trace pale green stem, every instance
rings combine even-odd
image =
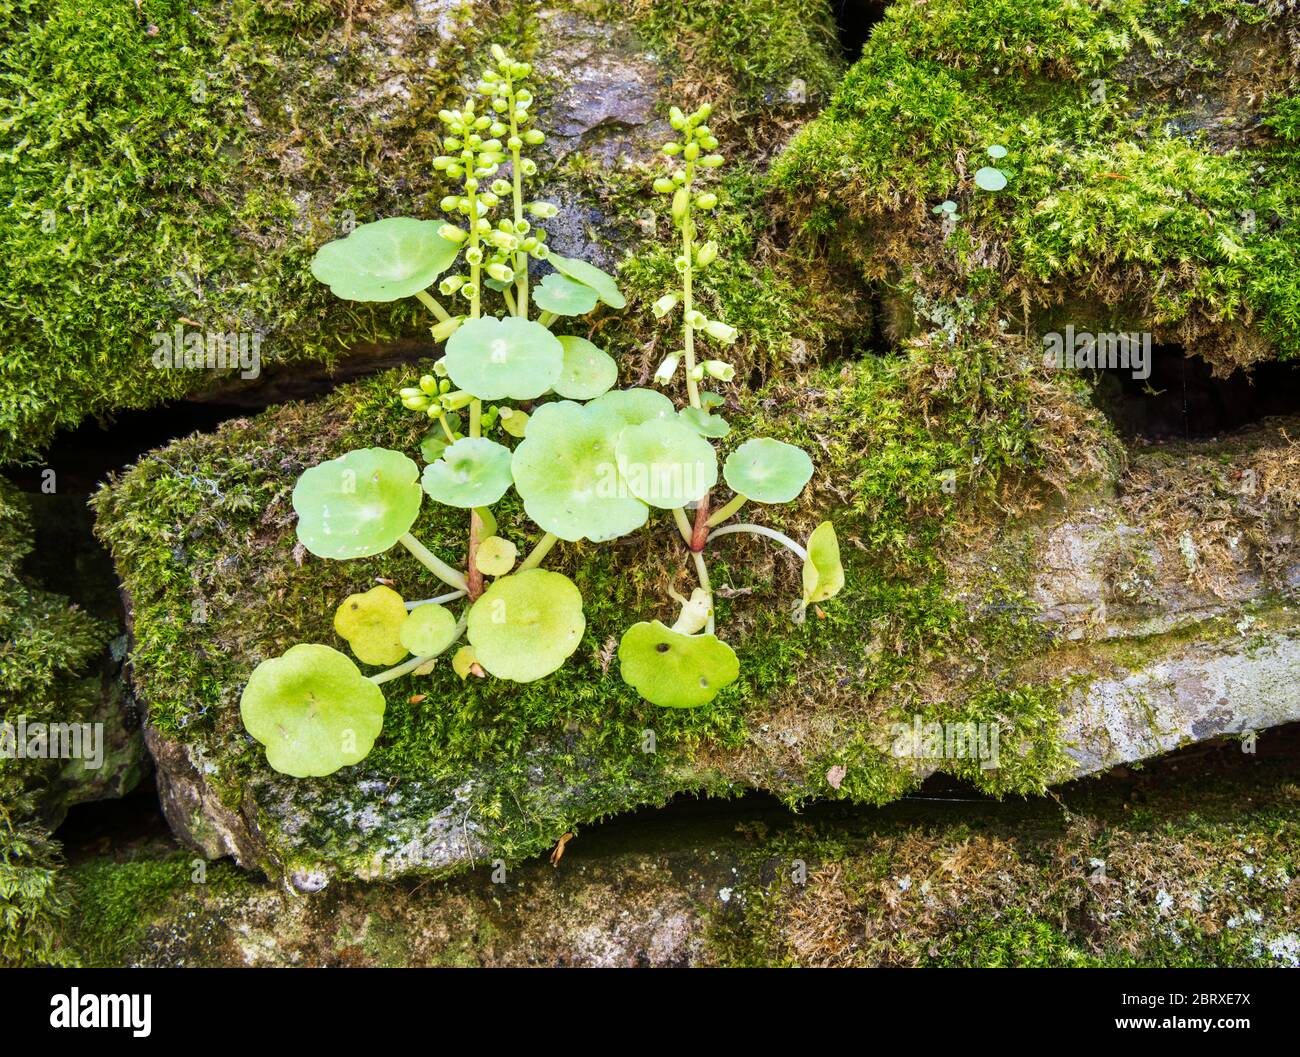
[[[470,405],[470,437],[477,438],[481,436],[481,417],[482,405],[481,400],[475,398]]]
[[[711,528],[723,522],[733,515],[746,503],[747,499],[744,495],[736,495],[732,500],[716,511],[707,519],[706,525]]]
[[[694,550],[692,553],[701,587],[708,596],[708,610],[705,634],[714,634],[716,628],[714,613],[713,594],[706,564],[702,553]]]
[[[554,313],[545,310],[539,317],[538,321],[544,326],[548,328],[553,324],[557,317]]]
[[[744,532],[764,536],[774,540],[786,547],[806,562],[809,556],[804,548],[786,535],[768,527],[747,523],[724,526],[709,533],[711,539],[733,533]]]
[[[458,590],[466,591],[469,587],[463,574],[446,563],[436,556],[410,533],[406,533],[399,538],[399,542],[422,564],[449,586]]]
[[[693,527],[686,515],[683,508],[673,508],[672,512],[678,528],[684,540],[689,547],[693,541]]]
[[[505,288],[502,292],[506,305],[508,311],[514,316],[518,316],[517,303],[509,288]]]
[[[370,681],[378,685],[399,678],[412,672],[435,659],[457,642],[464,632],[467,625],[467,616],[462,616],[457,624],[453,639],[443,650],[434,654],[412,658],[401,664],[387,670],[368,677]]]
[[[441,321],[445,322],[450,319],[450,315],[437,300],[425,291],[421,290],[414,295]]]
[[[438,414],[437,420],[442,427],[449,443],[454,443],[456,438],[447,419],[446,412],[443,411]]]
[[[404,604],[408,610],[413,610],[427,604],[435,604],[442,605],[456,600],[464,596],[465,592],[461,590],[456,590],[428,599],[413,601],[408,601]]]
[[[537,567],[559,539],[556,535],[548,532],[538,542],[515,571],[520,572]]]
[[[694,162],[687,162],[685,167],[686,177],[683,186],[686,192],[687,207],[680,223],[682,234],[682,250],[685,261],[683,276],[683,320],[689,318],[693,309],[693,231],[691,205],[691,191],[693,179]],[[698,385],[693,376],[695,366],[694,327],[688,322],[684,322],[684,352],[688,394],[691,407],[701,407]]]
[[[529,300],[528,255],[521,250],[516,253],[515,258],[516,286],[517,294],[512,312],[525,320],[528,316]],[[516,234],[520,222],[524,219],[523,212],[521,150],[515,149],[511,150],[512,165],[512,186],[514,218],[516,225]],[[510,138],[520,138],[515,112],[515,102],[512,79],[507,78],[507,87],[510,115]]]

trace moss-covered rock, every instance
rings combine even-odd
[[[125,644],[120,627],[46,586],[28,569],[33,543],[32,506],[54,497],[28,497],[0,478],[0,721],[6,725],[0,743],[0,787],[10,799],[24,798],[46,824],[56,827],[73,804],[124,795],[146,774],[147,764],[139,723],[127,684],[120,677]],[[76,726],[76,739],[65,744],[51,732],[38,735],[50,723]],[[74,577],[73,581],[93,597],[93,586]]]
[[[1085,746],[1073,762],[1065,750],[1096,735],[1100,680],[1174,683],[1157,708],[1135,693],[1121,699],[1122,721],[1135,726],[1186,701],[1177,737],[1152,737],[1118,760],[1163,751],[1180,741],[1292,719],[1296,701],[1263,692],[1265,678],[1297,648],[1290,619],[1261,609],[1254,638],[1233,638],[1232,622],[1294,585],[1293,506],[1275,495],[1269,533],[1227,556],[1249,585],[1229,599],[1198,586],[1176,543],[1150,566],[1168,624],[1154,631],[1140,603],[1106,602],[1103,577],[1114,574],[1112,551],[1093,547],[1064,582],[1036,581],[1051,548],[1092,519],[1118,527],[1131,518],[1103,476],[1064,501],[1003,480],[1003,514],[973,499],[944,512],[943,458],[973,456],[944,449],[942,422],[972,413],[972,404],[926,389],[933,424],[915,451],[888,441],[917,412],[900,388],[893,405],[878,400],[886,379],[907,365],[872,360],[807,379],[808,391],[767,393],[747,405],[729,444],[753,434],[770,399],[816,401],[776,432],[824,454],[815,487],[781,526],[798,536],[831,511],[847,546],[849,587],[800,626],[786,616],[799,590],[795,563],[733,538],[710,548],[723,598],[719,622],[742,656],[741,678],[706,710],[655,710],[622,683],[611,660],[619,635],[634,620],[671,616],[667,585],[689,586],[688,563],[669,523],[654,523],[617,546],[564,545],[547,563],[573,577],[585,599],[586,631],[578,651],[559,673],[534,685],[459,679],[448,665],[384,685],[388,709],[380,742],[365,762],[324,779],[296,781],[273,773],[239,721],[238,698],[253,666],[300,640],[335,644],[330,615],[341,599],[382,579],[410,598],[430,590],[421,566],[402,553],[338,564],[307,555],[295,542],[290,492],[301,470],[351,447],[378,444],[415,452],[422,426],[392,398],[402,372],[379,376],[310,405],[290,405],[152,454],[97,497],[98,530],[113,552],[133,606],[133,667],[172,825],[210,855],[229,853],[310,889],[337,873],[364,876],[455,869],[476,861],[533,854],[576,825],[686,790],[768,789],[794,803],[819,795],[879,803],[895,798],[937,768],[968,777],[995,793],[1026,792],[1115,761]],[[464,528],[458,512],[426,504],[414,531],[447,560],[457,562]],[[1264,463],[1293,457],[1293,444],[1274,430],[1240,449],[1208,443],[1200,458]],[[1233,694],[1205,704],[1191,689],[1207,682],[1205,671],[1177,660],[1212,652],[1234,664]],[[925,749],[932,725],[998,741],[996,767],[977,750]],[[526,549],[539,535],[510,498],[499,505],[499,531]],[[1053,436],[1030,429],[1025,453],[1045,462]],[[1120,489],[1148,474],[1148,460],[1135,454]],[[1150,513],[1134,526],[1159,541],[1163,529]],[[895,462],[902,455],[939,459],[934,466]],[[894,490],[907,481],[920,491],[909,502]],[[1091,600],[1086,616],[1067,601]],[[1240,497],[1253,517],[1258,497]]]
[[[1209,0],[1065,0],[905,0],[892,4],[823,115],[802,130],[776,164],[775,182],[791,196],[809,237],[829,240],[835,259],[928,296],[993,305],[1027,330],[1046,317],[1087,331],[1147,329],[1206,357],[1223,373],[1266,357],[1300,354],[1298,146],[1294,118],[1298,73],[1293,20],[1287,5]],[[1008,182],[1000,192],[977,187],[980,169],[997,169]]]
[[[1265,735],[1254,757],[1228,746],[1195,762],[1197,781],[1186,781],[1187,761],[1171,759],[1102,783],[1074,783],[1049,798],[999,803],[964,792],[867,811],[823,806],[798,817],[758,798],[720,806],[678,804],[663,818],[639,816],[564,841],[562,852],[505,870],[489,866],[442,883],[416,880],[338,884],[316,894],[293,895],[217,863],[206,868],[169,846],[144,846],[83,861],[69,871],[79,910],[62,931],[62,942],[86,964],[165,966],[670,966],[682,965],[1295,966],[1297,958],[1297,791],[1283,745]]]
[[[246,354],[256,337],[262,381],[306,368],[333,368],[350,356],[383,359],[389,346],[427,334],[423,310],[412,303],[342,304],[309,276],[307,264],[316,248],[354,224],[392,215],[435,216],[444,187],[429,163],[439,147],[438,109],[455,100],[488,38],[501,40],[547,75],[541,96],[560,134],[551,185],[567,203],[581,198],[571,187],[615,187],[653,149],[666,107],[662,89],[707,91],[733,116],[790,112],[779,89],[797,75],[817,94],[829,95],[838,61],[825,0],[702,5],[678,33],[675,4],[534,3],[443,0],[287,4],[266,0],[87,6],[67,0],[19,0],[0,11],[0,75],[7,85],[5,119],[0,122],[0,191],[11,217],[0,235],[5,258],[25,262],[0,279],[7,345],[0,367],[0,461],[30,457],[61,427],[190,394],[247,388],[251,362],[233,366],[210,345],[214,366],[173,366],[155,337],[243,335]],[[634,223],[590,199],[581,219],[557,231],[556,247],[572,253],[599,233],[638,232]]]

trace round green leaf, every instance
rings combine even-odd
[[[357,659],[369,665],[393,665],[405,658],[408,652],[399,639],[399,632],[407,617],[407,611],[401,595],[387,586],[379,585],[363,593],[352,594],[337,608],[334,619],[335,631],[348,642]]]
[[[769,504],[790,502],[800,494],[813,473],[813,464],[807,454],[795,446],[768,438],[760,438],[747,441],[728,457],[724,465],[723,474],[728,485],[736,492],[754,501]]]
[[[513,317],[503,318],[486,317],[464,323],[447,342],[444,362],[449,375],[456,386],[483,400],[531,400],[548,391],[559,377],[563,366],[564,353],[561,344],[547,328],[536,322]]]
[[[388,302],[414,295],[430,286],[455,260],[460,246],[439,235],[439,222],[404,218],[390,218],[358,226],[345,238],[328,243],[317,252],[311,264],[312,276],[329,285],[335,296],[353,301]]]
[[[478,663],[495,677],[521,682],[530,682],[555,672],[578,647],[585,627],[581,595],[577,587],[564,575],[543,569],[530,570],[496,579],[469,610],[467,633]]]
[[[626,301],[613,278],[602,270],[582,260],[564,257],[551,251],[546,258],[560,273],[594,289],[602,302],[615,309],[625,308]]]
[[[712,445],[687,425],[675,418],[653,420],[623,429],[616,445],[618,471],[631,493],[654,507],[674,509],[702,498],[717,482],[717,457]]]
[[[1008,153],[1007,148],[1000,144],[993,144],[987,148],[987,154],[992,158],[996,160],[1006,157]]]
[[[688,635],[674,631],[657,621],[635,623],[622,637],[618,653],[622,677],[649,702],[663,707],[686,708],[707,704],[724,688],[738,677],[739,667],[736,655],[730,646],[713,635]]]
[[[538,308],[560,316],[573,316],[585,314],[594,308],[598,300],[597,292],[590,287],[558,273],[554,272],[549,274],[533,289],[532,300]]]
[[[585,538],[598,543],[628,534],[645,523],[650,513],[646,505],[630,493],[618,474],[615,443],[621,424],[618,420],[571,401],[560,401],[540,406],[529,421],[526,437],[515,449],[512,466],[515,483],[529,517],[542,528],[569,542]]]
[[[412,610],[401,625],[399,631],[400,641],[406,650],[418,657],[430,657],[441,653],[453,643],[458,636],[457,619],[451,611],[435,603],[425,603]]]
[[[325,558],[346,559],[380,554],[394,545],[409,530],[418,515],[422,498],[416,463],[402,453],[382,448],[358,449],[306,470],[298,479],[291,500],[298,517],[297,537],[310,552]]]
[[[717,439],[727,436],[730,431],[730,426],[726,419],[719,416],[710,414],[702,408],[692,407],[683,408],[679,413],[679,419],[702,437]]]
[[[321,644],[297,644],[280,657],[261,662],[253,672],[241,696],[240,713],[246,730],[265,746],[268,763],[276,770],[298,778],[325,776],[365,758],[382,728],[386,700],[378,686],[363,676],[355,664],[342,653]]]
[[[424,491],[435,500],[450,506],[465,508],[488,506],[498,501],[508,490],[512,482],[510,450],[497,442],[484,438],[462,438],[445,448],[441,459],[425,467],[421,480]]]
[[[558,340],[563,348],[564,359],[560,376],[553,386],[554,392],[563,397],[575,400],[590,400],[604,394],[616,383],[618,371],[615,361],[591,342],[576,336],[560,336]]]
[[[499,577],[509,573],[514,566],[517,558],[518,550],[514,543],[500,537],[493,535],[482,540],[476,549],[475,562],[478,570],[486,575]]]
[[[1006,187],[1008,181],[1005,175],[1001,170],[994,167],[985,166],[976,171],[974,178],[975,185],[983,190],[993,192],[999,191]]]
[[[615,435],[625,426],[637,425],[650,420],[672,418],[676,413],[676,408],[670,398],[655,390],[634,387],[633,389],[611,391],[597,398],[586,405],[589,410],[600,414],[608,420],[610,428]]]
[[[844,587],[845,579],[840,557],[837,537],[831,522],[822,522],[810,535],[807,546],[809,556],[802,569],[803,600],[804,606],[834,597]]]

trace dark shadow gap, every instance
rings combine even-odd
[[[1095,371],[1094,401],[1108,415],[1120,436],[1130,442],[1161,443],[1213,439],[1246,427],[1271,416],[1300,414],[1300,366],[1272,361],[1255,365],[1249,372],[1239,370],[1227,377],[1214,377],[1209,364],[1201,358],[1187,356],[1180,344],[1151,345],[1148,378],[1139,370],[1119,368]]]
[[[831,0],[840,43],[846,60],[852,63],[859,58],[874,26],[882,20],[887,6],[886,0]]]

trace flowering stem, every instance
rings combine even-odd
[[[430,295],[427,291],[421,290],[414,295],[442,322],[446,322],[450,319],[450,315],[437,300]]]
[[[711,539],[733,533],[744,532],[764,536],[774,540],[786,547],[806,562],[809,557],[807,551],[800,545],[779,531],[763,526],[747,523],[730,525],[715,529],[711,534]]]
[[[516,289],[515,305],[512,311],[521,318],[527,319],[529,306],[528,254],[521,250],[516,252],[514,265]],[[521,148],[511,147],[513,211],[517,237],[523,238],[518,232],[523,219]],[[510,115],[510,141],[518,142],[520,138],[516,113],[516,105],[512,79],[507,77],[507,98]]]
[[[682,252],[685,263],[682,280],[684,327],[684,358],[689,400],[692,407],[701,407],[698,386],[693,374],[695,366],[694,341],[694,328],[689,320],[693,310],[693,225],[691,209],[691,192],[695,163],[688,161],[685,166],[685,180],[682,186],[686,193],[686,209],[680,221],[682,236]]]
[[[452,588],[463,591],[468,591],[468,585],[464,575],[440,559],[412,535],[408,532],[399,538],[399,542],[422,564]]]
[[[737,494],[732,500],[716,511],[709,517],[706,523],[709,529],[720,524],[736,513],[747,501],[747,497]]]

